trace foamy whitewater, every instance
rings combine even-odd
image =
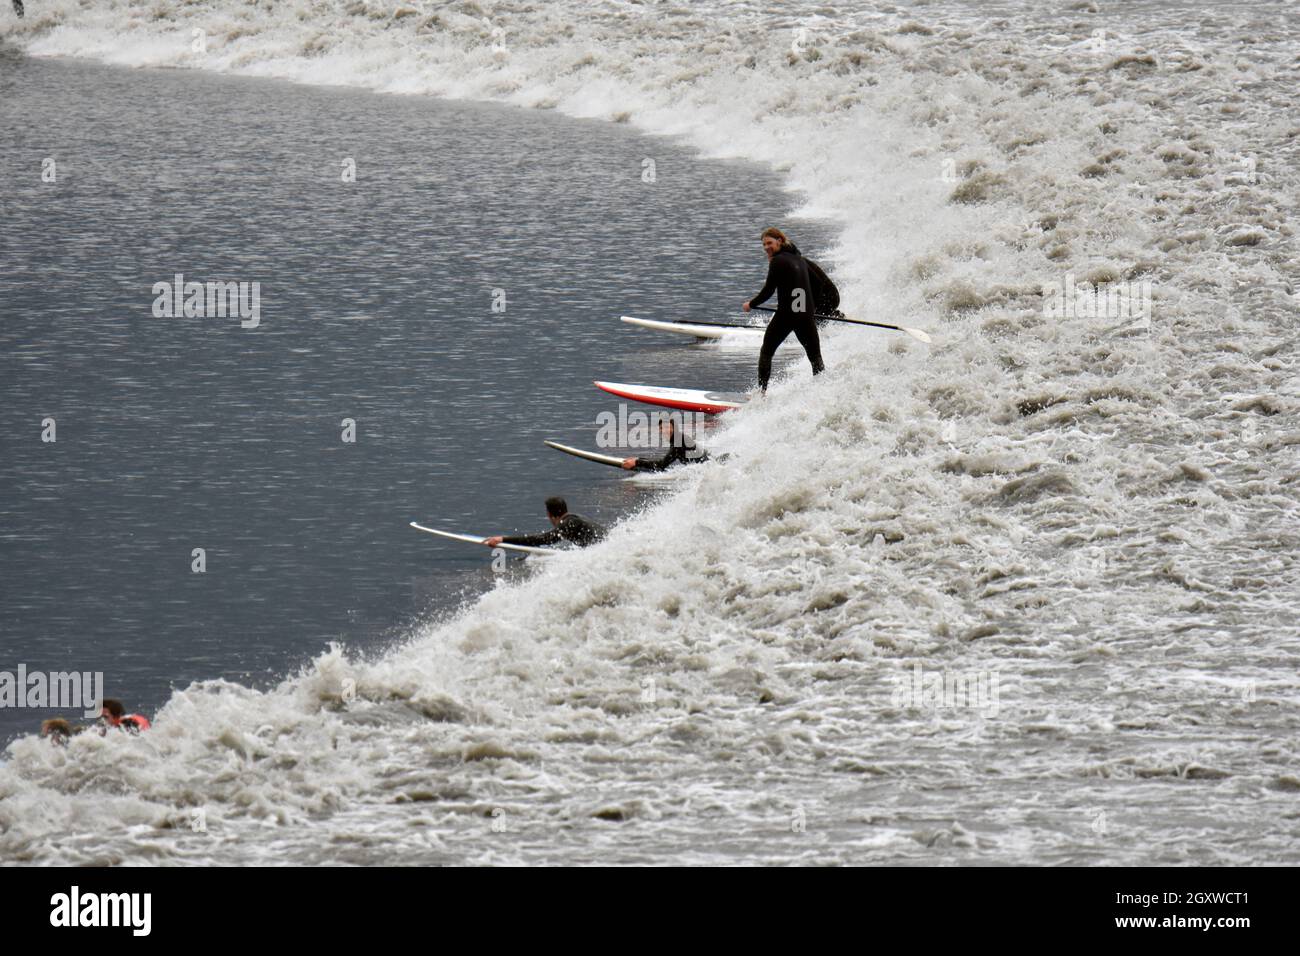
[[[846,328],[825,335],[829,374],[812,381],[805,363],[721,428],[713,448],[732,457],[695,469],[658,505],[623,522],[604,545],[560,557],[375,661],[331,652],[269,694],[216,683],[176,692],[146,736],[76,737],[65,751],[31,737],[12,744],[0,774],[0,860],[48,863],[1155,863],[1250,864],[1300,861],[1298,492],[1300,372],[1297,368],[1300,22],[1294,3],[584,3],[95,3],[29,1],[26,20],[3,19],[0,38],[28,54],[239,73],[405,94],[490,99],[682,136],[704,155],[770,162],[806,200],[802,213],[841,225],[830,263],[850,314],[929,329],[935,345]],[[1150,319],[1044,316],[1043,285],[1149,281]],[[996,695],[978,708],[924,693],[942,675],[981,679]]]

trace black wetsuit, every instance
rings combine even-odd
[[[22,18],[24,17],[24,6],[22,0],[13,0],[13,6],[17,17]]]
[[[645,458],[637,457],[636,462],[636,471],[662,471],[679,463],[685,464],[702,462],[708,459],[707,453],[697,449],[693,441],[685,438],[681,444],[674,440],[667,453],[659,458]]]
[[[759,360],[759,386],[765,391],[770,377],[772,358],[777,348],[793,332],[803,347],[812,366],[814,375],[824,370],[814,313],[815,301],[807,265],[803,257],[791,249],[783,249],[771,257],[765,286],[749,303],[751,307],[763,304],[775,291],[778,296],[777,309],[767,327]]]
[[[571,512],[564,515],[557,526],[548,531],[536,534],[502,537],[502,543],[534,547],[543,547],[556,544],[563,539],[581,547],[595,543],[606,536],[608,529],[580,515]]]
[[[840,299],[838,290],[823,269],[814,261],[803,255],[794,243],[790,241],[789,249],[802,257],[809,270],[809,277],[814,300],[818,328],[825,324],[825,317],[836,317],[844,315],[839,309]]]

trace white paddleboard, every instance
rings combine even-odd
[[[617,457],[584,450],[561,444],[547,439],[544,443],[549,447],[579,458],[594,462],[621,468],[624,459]]]
[[[482,546],[486,539],[482,537],[444,531],[423,526],[415,522],[410,522],[410,526],[418,530],[448,539],[471,543]],[[555,549],[501,543],[498,547],[504,550],[529,554],[542,555],[551,555],[559,552]]]
[[[719,413],[739,408],[749,401],[749,396],[742,393],[730,393],[595,381],[595,385],[602,390],[614,395],[656,406],[709,413]]]
[[[747,327],[726,327],[644,319],[628,316],[621,316],[622,322],[644,328],[689,336],[697,339],[718,340],[726,338],[750,342],[760,346],[766,330],[763,326]]]

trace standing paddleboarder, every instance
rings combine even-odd
[[[762,244],[769,261],[768,274],[763,288],[754,298],[743,303],[741,308],[746,312],[768,300],[774,292],[778,295],[777,309],[767,327],[759,360],[759,385],[764,395],[770,377],[772,358],[777,348],[793,332],[807,354],[815,376],[824,370],[814,312],[816,305],[808,264],[781,230],[771,226],[762,232]]]

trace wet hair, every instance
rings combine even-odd
[[[656,425],[661,427],[664,423],[674,426],[674,431],[680,431],[682,426],[682,417],[681,412],[675,411],[671,412],[657,412],[653,413],[656,417]]]
[[[60,718],[52,718],[43,721],[41,725],[41,737],[68,737],[73,733],[73,729],[67,720]]]
[[[761,233],[761,239],[774,238],[779,241],[781,250],[785,250],[793,248],[793,244],[785,234],[779,229],[775,227],[769,227]]]
[[[112,717],[119,718],[123,717],[125,713],[125,709],[120,700],[109,698],[105,698],[102,702],[102,709],[107,710]]]
[[[546,499],[545,505],[548,515],[558,518],[564,516],[568,511],[568,507],[564,498],[556,496]]]

